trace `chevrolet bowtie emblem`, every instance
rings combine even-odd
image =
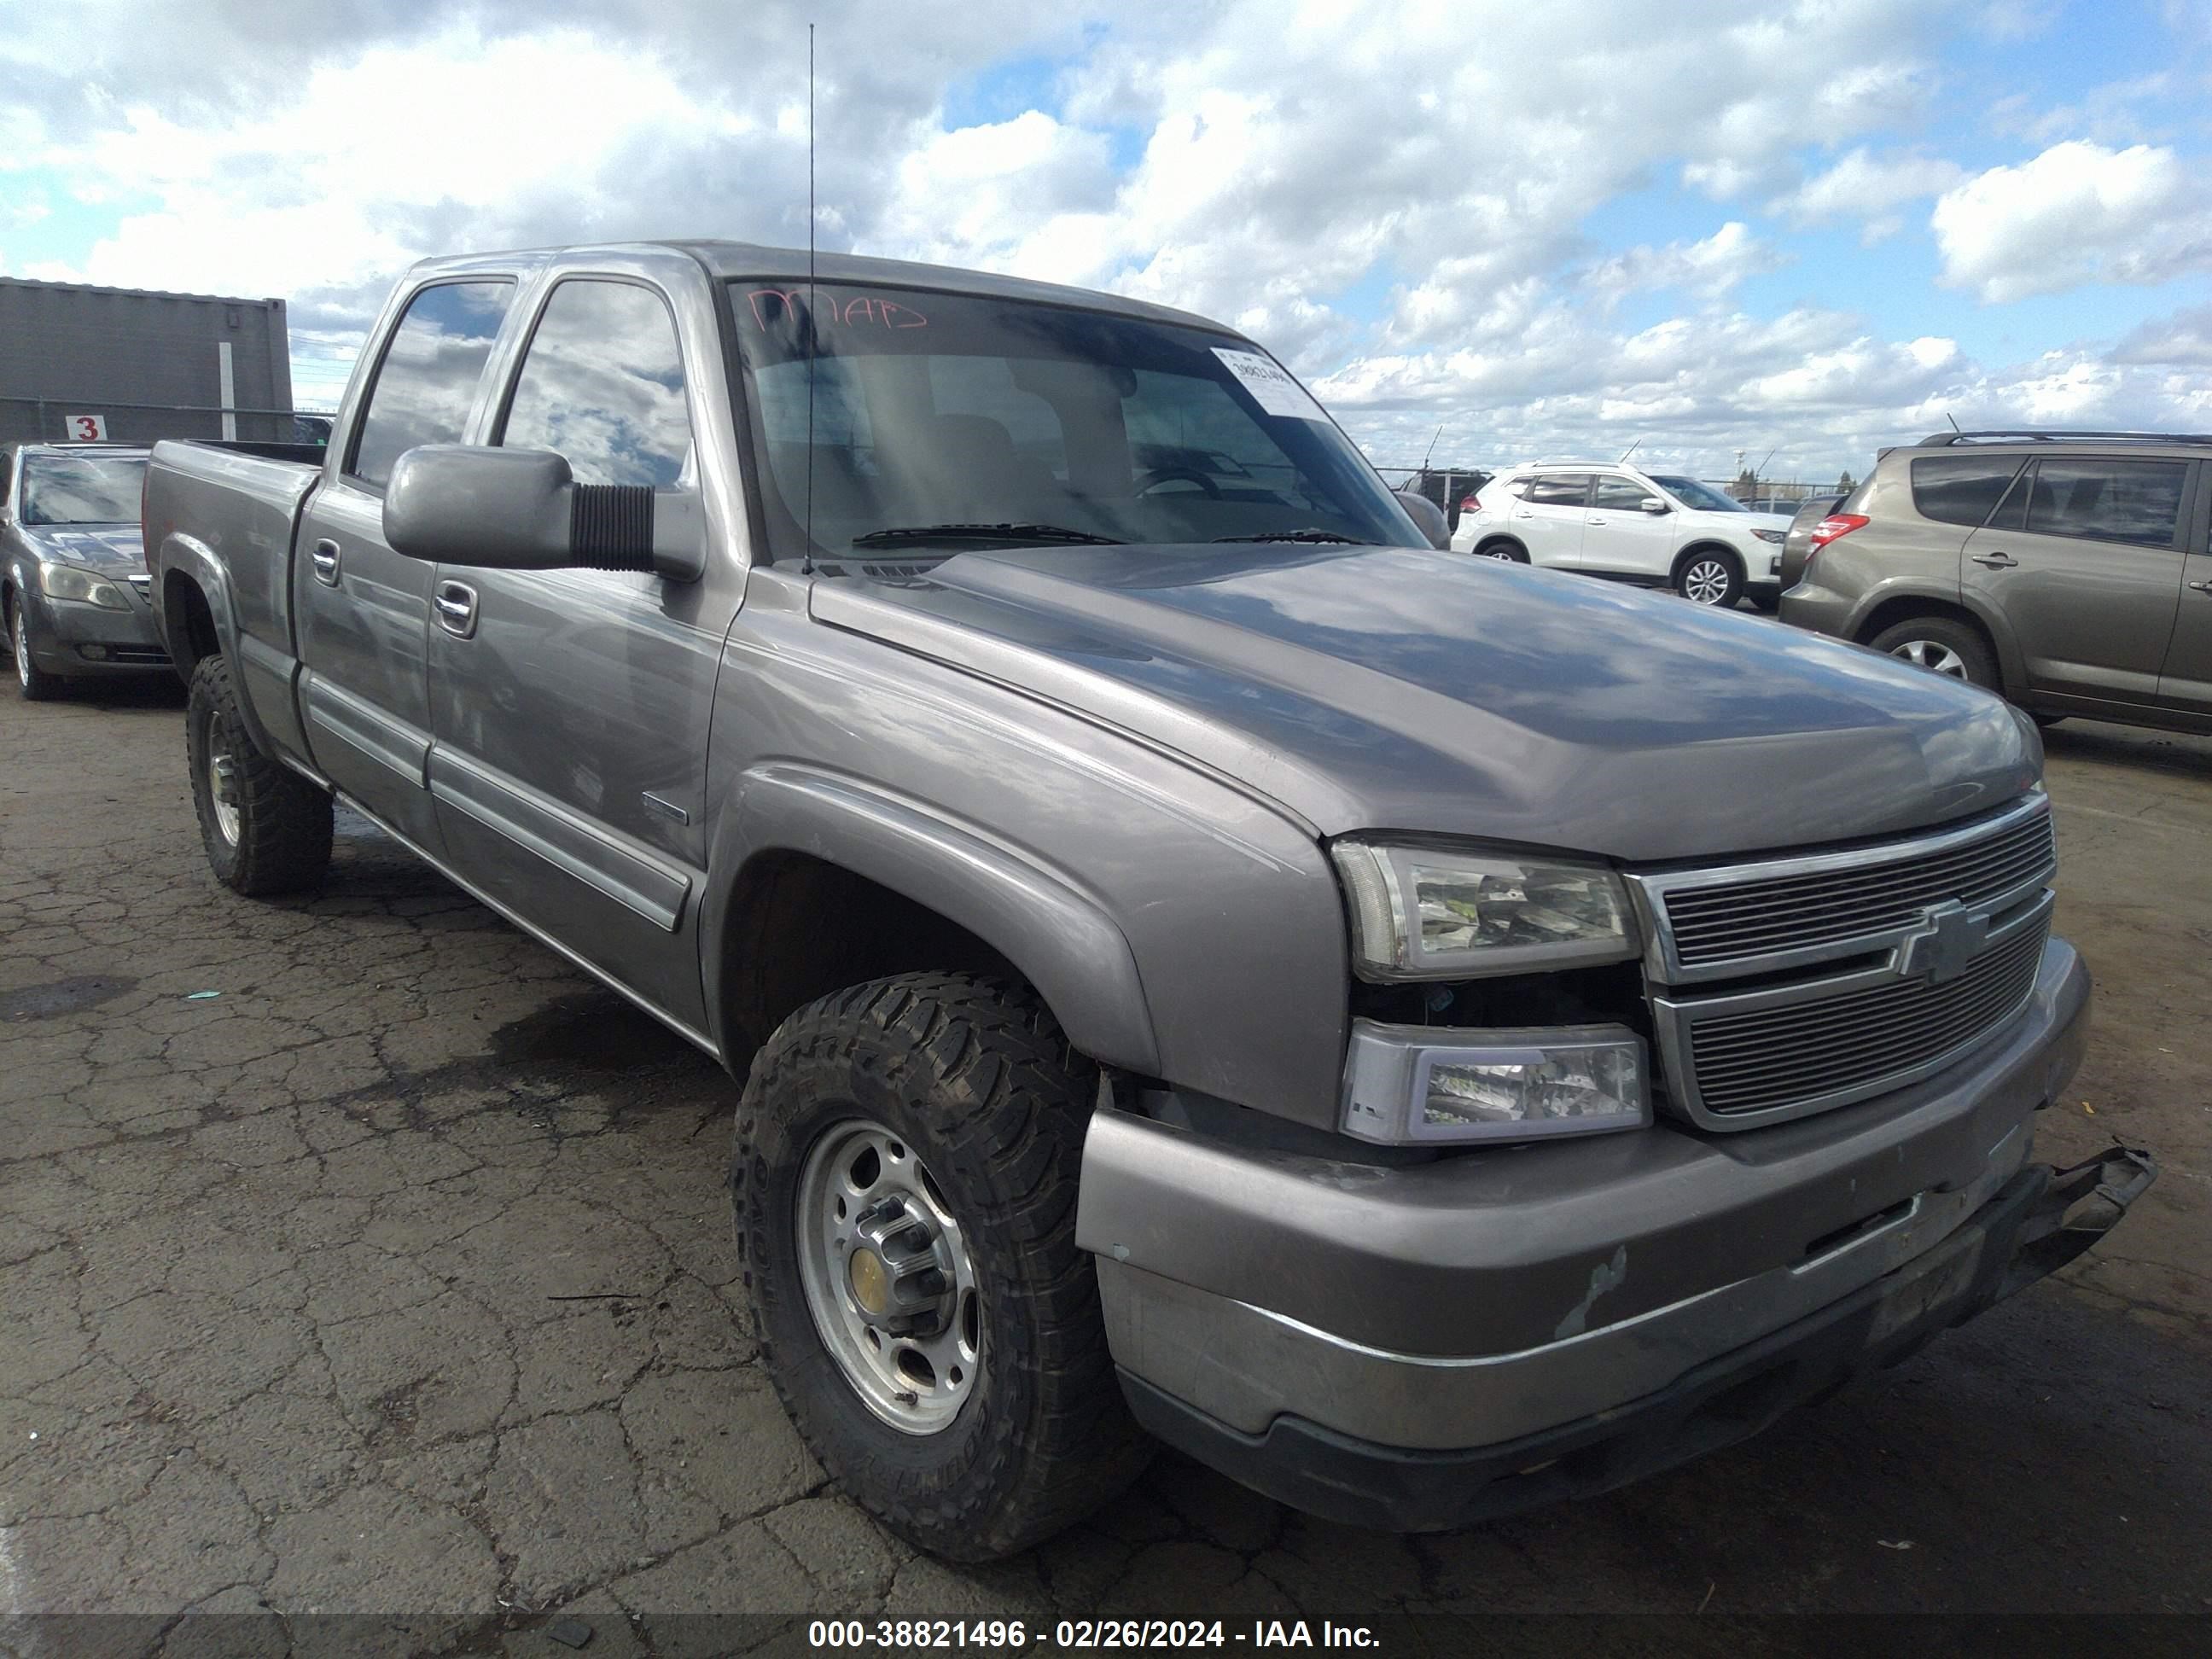
[[[1905,937],[1899,950],[1897,971],[1901,978],[1927,978],[1931,983],[1942,984],[1960,976],[1980,952],[1987,939],[1990,921],[1986,914],[1972,914],[1958,901],[1948,901],[1923,910],[1921,927]]]

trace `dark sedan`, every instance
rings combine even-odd
[[[56,696],[76,679],[171,674],[173,671],[149,608],[139,520],[140,497],[149,451],[132,447],[23,444],[0,448],[0,621],[4,621],[21,694],[32,701]]]

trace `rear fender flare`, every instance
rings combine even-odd
[[[174,578],[191,581],[208,605],[222,652],[236,666],[240,659],[240,633],[228,574],[221,560],[204,543],[190,536],[173,532],[163,539],[153,567],[155,580],[155,609],[161,641],[173,660],[182,665],[189,653],[179,651],[168,606],[169,584]],[[237,704],[258,747],[273,758],[283,753],[264,724],[250,696],[240,695]]]

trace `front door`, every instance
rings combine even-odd
[[[434,744],[429,775],[447,854],[458,872],[515,915],[602,969],[667,1016],[696,1030],[704,1024],[695,909],[704,877],[708,718],[720,645],[736,611],[738,588],[727,579],[682,582],[647,573],[586,570],[508,571],[441,564],[429,664]],[[697,489],[685,374],[672,313],[659,293],[632,281],[572,276],[550,288],[515,378],[499,443],[562,453],[580,484],[648,485],[666,497]]]
[[[2176,623],[2160,677],[2160,702],[2166,708],[2201,718],[2212,718],[2212,469],[2199,467],[2189,554],[2185,562],[2183,588],[2178,598]]]
[[[398,455],[416,445],[460,441],[514,284],[501,278],[434,283],[412,296],[389,339],[353,431],[340,477],[314,493],[295,539],[293,579],[307,744],[314,763],[337,788],[425,851],[439,845],[426,773],[431,736],[425,658],[434,566],[393,552],[381,528],[384,490]]]
[[[2182,589],[2181,515],[2191,465],[2185,461],[2096,457],[2039,459],[2021,471],[1990,520],[1966,540],[1960,566],[1962,591],[2007,622],[2023,655],[2029,689],[2042,695],[2140,708],[2154,704]]]
[[[1593,484],[1581,545],[1580,567],[1588,571],[1646,577],[1662,581],[1669,579],[1676,534],[1673,511],[1645,512],[1645,501],[1667,505],[1657,495],[1626,475],[1599,475]]]
[[[1513,505],[1509,516],[1509,529],[1527,548],[1532,565],[1575,568],[1580,562],[1584,526],[1584,510],[1589,482],[1589,475],[1540,475],[1531,479],[1518,501]]]

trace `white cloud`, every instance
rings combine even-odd
[[[1710,301],[1722,297],[1747,277],[1780,263],[1774,249],[1752,234],[1744,223],[1731,221],[1708,237],[1692,242],[1674,242],[1660,247],[1640,246],[1601,261],[1583,276],[1582,285],[1608,309],[1632,293],[1676,289]]]
[[[1902,228],[1902,217],[1895,211],[1906,203],[1942,194],[1964,176],[1964,169],[1948,160],[1915,154],[1897,154],[1881,158],[1862,145],[1850,150],[1831,167],[1770,204],[1769,210],[1801,225],[1816,225],[1849,218],[1862,220],[1863,239],[1871,243]]]
[[[1938,200],[1930,218],[1942,263],[1941,281],[1994,303],[2066,290],[2088,283],[2154,283],[2197,270],[2212,269],[2212,180],[2169,149],[2138,145],[2119,151],[2082,141],[2054,145],[2023,164],[1994,167],[1952,188]]]
[[[1256,335],[1310,378],[1379,455],[1419,453],[1441,417],[1473,459],[1617,451],[1641,434],[1653,459],[1692,467],[1776,441],[1862,469],[1871,448],[1960,416],[2006,424],[2068,403],[2111,419],[2179,419],[2210,324],[2178,317],[2169,337],[1987,369],[1942,335],[1891,340],[1816,301],[1751,315],[1744,279],[1786,262],[1788,227],[1844,222],[1879,238],[1931,196],[1947,279],[1990,299],[2083,281],[2149,281],[2201,261],[2185,228],[2207,218],[2177,153],[2067,144],[1974,178],[1908,143],[1936,103],[1940,55],[1956,30],[2008,35],[2045,23],[2041,4],[1987,4],[1954,22],[1914,0],[1701,0],[1688,27],[1679,0],[1474,7],[1462,0],[1212,0],[1173,9],[973,0],[927,14],[882,0],[818,0],[823,244],[1108,287],[1218,316]],[[49,192],[57,222],[76,195],[122,208],[118,227],[58,276],[289,297],[301,395],[328,398],[392,273],[422,254],[551,242],[710,233],[792,244],[807,233],[804,16],[712,0],[456,0],[404,9],[377,0],[272,9],[255,0],[82,0],[23,10],[0,37],[0,202],[29,166],[70,180]],[[1745,205],[1663,217],[1633,247],[1590,240],[1607,205],[1674,179],[1711,199],[1766,207],[1783,223],[1754,234]],[[1026,100],[1007,98],[1005,64],[1042,58],[1062,65]],[[2083,112],[2136,108],[2124,88],[2080,100]]]
[[[2044,145],[2069,139],[2088,140],[2116,146],[2166,137],[2166,129],[2153,117],[2170,118],[2202,94],[2202,85],[2192,87],[2171,72],[2161,71],[2091,88],[2075,102],[2045,106],[2027,93],[2010,94],[1991,106],[1989,123],[1995,132]]]

